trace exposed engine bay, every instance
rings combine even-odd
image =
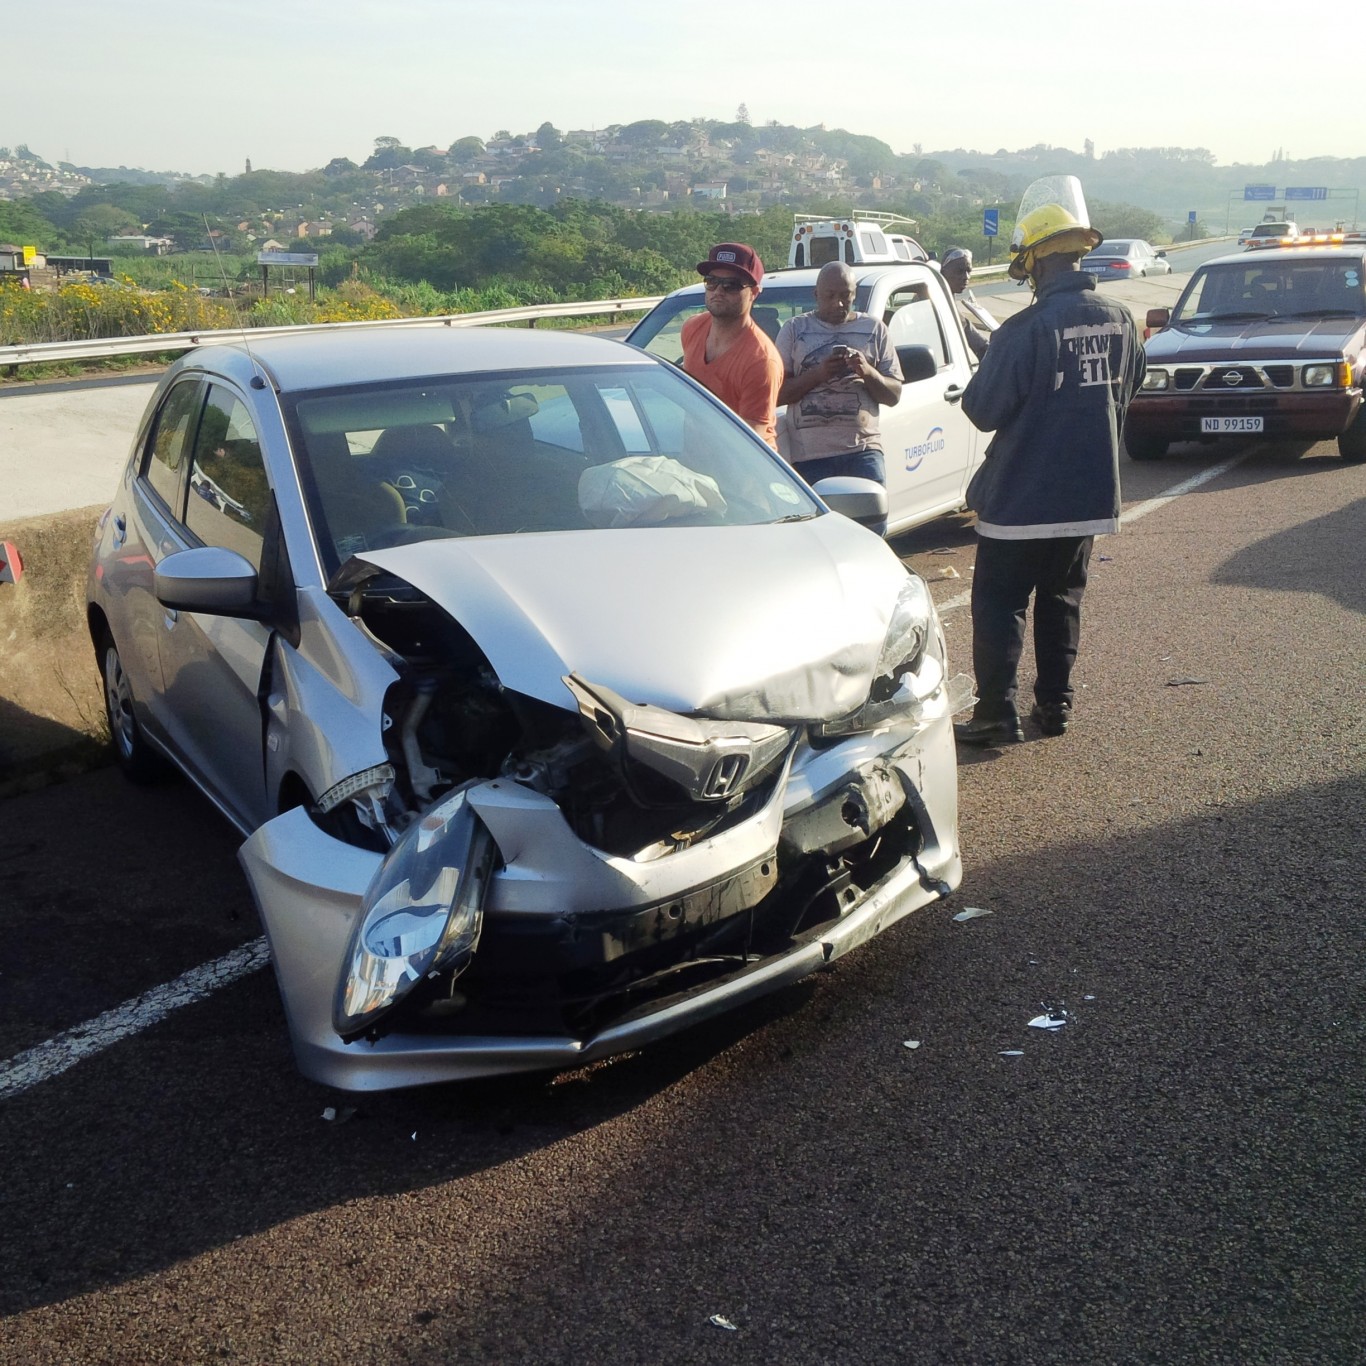
[[[508,778],[554,800],[577,837],[605,853],[642,860],[663,856],[748,817],[768,798],[794,737],[787,727],[736,722],[707,722],[628,702],[605,687],[571,675],[563,681],[579,708],[578,714],[503,687],[480,647],[450,615],[412,587],[382,574],[355,585],[346,597],[346,611],[383,652],[400,677],[385,698],[382,735],[394,777],[379,806],[372,791],[357,805],[363,825],[385,837],[384,848],[414,815],[455,786],[476,779]]]

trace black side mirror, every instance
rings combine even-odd
[[[911,383],[934,377],[938,371],[938,365],[930,348],[923,345],[905,345],[895,348],[902,373],[904,382]]]

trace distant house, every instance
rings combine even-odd
[[[107,239],[109,245],[130,252],[143,252],[153,255],[166,255],[174,249],[174,243],[172,238],[140,234],[113,236]]]
[[[305,220],[299,224],[294,234],[300,238],[315,238],[329,236],[332,231],[332,226],[329,222]]]
[[[728,182],[724,181],[704,181],[695,183],[692,187],[692,193],[694,197],[712,200],[723,200],[727,198]]]
[[[350,221],[347,225],[348,229],[366,242],[372,241],[376,233],[376,227],[373,221],[365,216]]]

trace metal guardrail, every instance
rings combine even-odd
[[[528,306],[463,314],[334,323],[219,329],[78,341],[0,345],[0,367],[70,360],[108,359],[112,357],[186,350],[218,341],[239,339],[244,333],[251,339],[297,334],[400,327],[466,327],[521,323],[531,326],[543,318],[624,314],[649,311],[666,296],[644,297]],[[1005,275],[1006,263],[973,269],[975,279]],[[1203,238],[1195,242],[1174,243],[1164,249],[1169,252],[1222,239]]]
[[[64,342],[0,345],[0,366],[87,359],[107,359],[111,357],[185,350],[219,341],[235,341],[245,335],[250,339],[305,333],[321,333],[394,327],[466,327],[524,323],[531,326],[543,318],[607,315],[644,312],[654,307],[664,296],[527,306],[473,313],[332,323],[230,328]]]

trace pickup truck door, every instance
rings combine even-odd
[[[903,529],[961,507],[967,482],[978,460],[980,435],[964,415],[959,401],[973,370],[970,355],[944,288],[935,280],[897,286],[889,294],[882,310],[893,347],[912,345],[928,347],[937,365],[933,376],[904,384],[899,404],[880,412],[887,477],[890,530]]]

